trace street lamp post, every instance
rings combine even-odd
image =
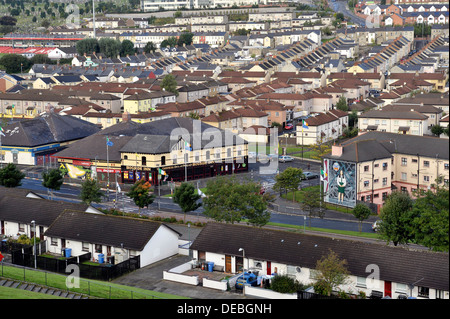
[[[243,285],[243,289],[242,289],[244,296],[245,294],[245,250],[243,248],[239,248],[239,251],[242,251],[243,255],[243,282],[244,280]]]
[[[31,223],[33,225],[34,233],[34,262],[35,270],[37,267],[37,261],[36,252],[37,254],[36,249],[36,225],[35,220],[32,220]]]

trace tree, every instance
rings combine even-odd
[[[53,169],[51,170],[43,173],[43,180],[42,185],[47,188],[52,190],[52,199],[53,197],[53,191],[55,190],[59,190],[61,186],[63,183],[63,175],[62,175],[60,170],[58,169]]]
[[[0,65],[4,66],[7,73],[18,73],[27,71],[31,66],[31,62],[25,57],[21,55],[17,54],[6,54],[0,57]]]
[[[99,43],[97,39],[89,38],[88,39],[84,39],[77,42],[76,45],[76,49],[78,54],[81,55],[87,54],[91,54],[94,52],[99,52]]]
[[[20,171],[14,164],[10,163],[9,164],[0,170],[0,185],[5,187],[12,188],[17,187],[21,185],[21,181],[25,176],[25,174]]]
[[[321,209],[322,197],[319,189],[315,188],[302,189],[302,199],[300,202],[300,207],[304,210],[308,212],[309,220],[309,227],[311,227],[311,218],[317,214],[319,218],[323,218],[325,210]]]
[[[83,202],[89,205],[93,202],[99,203],[105,195],[104,194],[101,190],[101,188],[97,180],[89,178],[82,182],[81,187],[80,197]]]
[[[322,136],[319,141],[315,144],[311,145],[310,150],[311,150],[311,154],[310,156],[312,159],[321,160],[323,156],[331,152],[331,146],[327,143],[323,143]]]
[[[184,44],[187,45],[191,45],[193,41],[194,34],[190,32],[182,32],[179,37],[177,43],[178,46],[183,46]]]
[[[352,213],[355,217],[355,218],[359,220],[359,232],[362,232],[362,222],[367,219],[371,215],[372,211],[365,205],[361,203],[357,203],[359,204],[356,204],[352,211]]]
[[[343,96],[342,95],[339,99],[339,100],[336,104],[336,108],[343,111],[347,112],[348,111],[348,107],[346,98]]]
[[[287,167],[282,173],[278,174],[275,178],[275,183],[273,189],[281,192],[282,190],[289,191],[293,191],[293,203],[295,200],[295,194],[299,187],[302,180],[303,175],[303,171],[300,169],[292,167]]]
[[[207,182],[207,188],[205,192],[206,196],[203,201],[204,211],[204,215],[214,219],[220,222],[232,223],[239,222],[244,219],[248,219],[248,223],[254,226],[263,226],[270,220],[270,213],[267,209],[268,198],[264,196],[260,195],[261,186],[256,182],[237,181],[235,177],[230,178],[220,177]]]
[[[340,260],[338,255],[330,249],[328,255],[322,257],[316,264],[316,269],[318,273],[316,279],[321,284],[324,294],[330,296],[332,291],[336,289],[339,285],[343,285],[347,283],[349,272],[347,269],[347,260]]]
[[[440,137],[440,135],[444,133],[444,128],[442,126],[438,125],[433,125],[431,128],[431,130],[432,134],[437,135],[435,136]]]
[[[197,201],[202,197],[196,193],[193,185],[189,183],[182,183],[180,186],[175,188],[173,197],[173,201],[179,205],[182,210],[184,214],[184,222],[185,220],[187,212],[194,211],[199,208],[202,204]]]
[[[155,51],[156,51],[157,48],[156,47],[154,43],[150,41],[150,42],[147,43],[143,49],[143,52],[146,53],[151,53]]]
[[[392,241],[395,246],[408,243],[413,238],[411,234],[411,210],[413,206],[413,202],[407,193],[399,192],[393,192],[387,197],[381,210],[380,217],[381,221],[378,232],[379,232],[380,236],[388,242]]]
[[[166,91],[171,92],[177,95],[178,97],[177,83],[175,77],[171,74],[167,74],[163,79],[161,83],[161,88],[165,89]]]
[[[53,64],[53,60],[52,60],[45,54],[35,54],[30,60],[31,63],[34,64]]]
[[[120,55],[123,56],[130,55],[134,55],[136,51],[134,47],[134,43],[129,40],[125,40],[123,41],[122,41],[120,49]]]
[[[160,48],[171,47],[175,47],[176,44],[177,46],[178,39],[175,37],[170,37],[167,39],[162,41],[160,45]]]
[[[448,187],[437,187],[435,192],[429,190],[419,195],[419,196],[415,201],[412,210],[412,217],[413,215],[412,226],[414,239],[416,243],[427,247],[435,251],[449,251],[449,192]]]
[[[9,16],[5,15],[5,16],[0,17],[0,25],[4,25],[15,26],[17,22],[17,19],[11,16]]]
[[[121,44],[120,41],[114,39],[108,38],[101,38],[98,42],[100,52],[104,54],[109,58],[113,58],[117,57],[120,53],[121,48]]]
[[[155,198],[154,194],[150,193],[150,183],[143,180],[139,180],[132,186],[130,190],[126,195],[133,199],[134,203],[139,207],[139,215],[142,208],[147,207],[147,209],[150,204],[152,204]]]

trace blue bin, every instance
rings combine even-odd
[[[100,263],[100,264],[104,263],[104,254],[99,254],[98,257],[98,263]]]
[[[208,270],[209,272],[213,272],[214,262],[208,262]]]
[[[71,257],[71,249],[70,248],[66,248],[65,251],[65,257],[67,257],[67,258]]]

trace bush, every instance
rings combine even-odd
[[[315,282],[313,286],[314,288],[314,292],[321,295],[328,295],[328,286],[324,281],[318,280],[320,281]]]
[[[286,275],[277,275],[272,279],[271,286],[272,290],[276,292],[283,293],[294,293],[300,290],[302,290],[303,286],[297,281],[291,278]]]

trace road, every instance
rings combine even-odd
[[[298,204],[294,204],[286,201],[274,203],[270,222],[310,227],[310,220],[305,213],[301,211]],[[351,215],[347,215],[348,220],[343,220],[340,218],[334,218],[330,213],[326,213],[324,218],[311,218],[311,226],[319,228],[342,230],[358,231],[358,223],[353,219]],[[138,213],[139,209],[134,203],[131,198],[127,197],[123,192],[117,194],[112,190],[109,195],[110,199],[98,204],[91,204],[95,207],[109,209],[114,207],[128,213]],[[272,188],[275,182],[275,174],[261,174],[260,169],[268,164],[253,163],[249,165],[249,172],[235,175],[238,180],[242,180],[249,179],[261,183],[265,187],[267,192],[273,192]],[[149,207],[140,210],[141,214],[150,216],[158,214],[162,211],[166,212],[181,213],[179,206],[169,197],[157,196],[155,200]],[[74,202],[79,202],[80,187],[64,184],[59,191],[53,191],[53,199],[62,200]],[[320,163],[312,162],[300,159],[296,159],[292,162],[286,163],[278,163],[279,172],[283,171],[288,167],[294,167],[318,173],[320,169]],[[51,198],[45,187],[43,187],[40,180],[26,178],[22,182],[21,188],[30,189],[46,198]],[[319,185],[319,179],[304,180],[301,185],[304,187]],[[188,214],[199,218],[203,217],[203,208],[201,207],[195,211]],[[372,232],[370,221],[363,224],[363,232]],[[197,185],[201,188],[206,186],[207,180],[199,180]],[[164,193],[167,194],[167,188]]]
[[[338,13],[338,12],[343,13],[345,17],[350,19],[350,21],[360,26],[365,26],[365,19],[361,18],[355,14],[350,10],[348,6],[347,1],[344,0],[332,2],[331,0],[328,0],[329,7],[334,11]]]

